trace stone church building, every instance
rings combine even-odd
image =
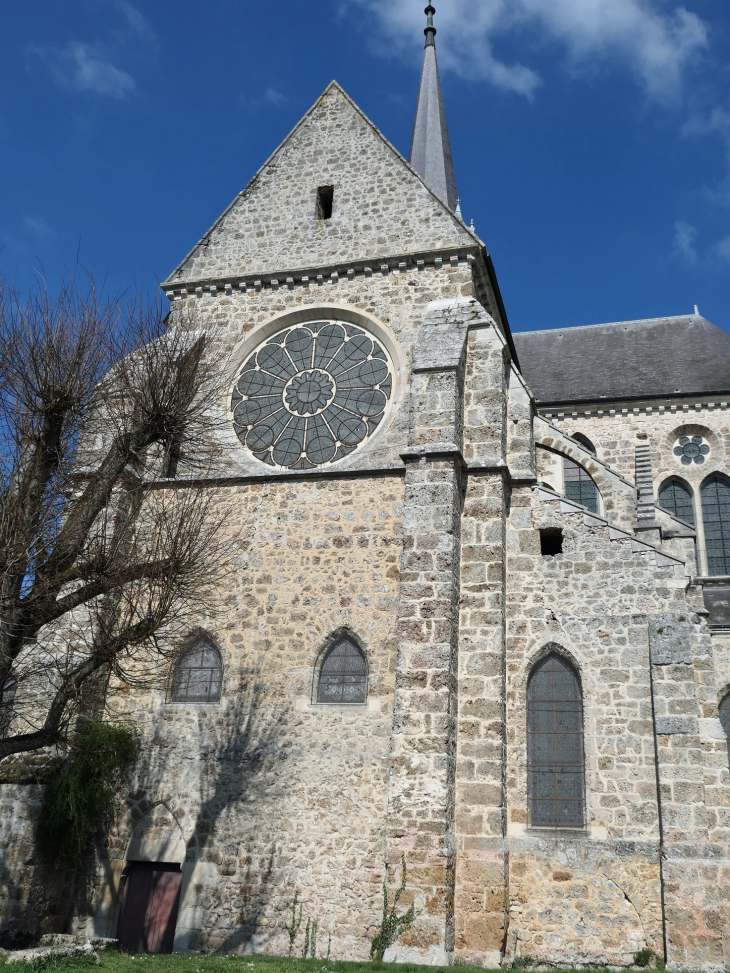
[[[227,370],[224,485],[237,511],[228,524],[236,563],[186,637],[176,669],[154,693],[127,696],[118,706],[138,724],[144,747],[116,821],[99,851],[88,913],[76,916],[76,928],[120,939],[131,948],[286,953],[294,893],[305,911],[295,950],[300,952],[307,918],[318,920],[318,951],[339,959],[365,959],[381,918],[384,861],[394,889],[405,855],[408,886],[401,903],[415,902],[420,915],[388,956],[430,964],[508,965],[528,955],[538,963],[632,965],[635,953],[648,947],[675,969],[730,970],[730,335],[695,314],[512,334],[487,246],[461,218],[428,6],[425,55],[408,162],[334,82],[162,286],[175,309],[189,308],[213,339]],[[26,783],[3,787],[2,848],[14,850],[15,869],[31,871],[29,831],[41,789]],[[5,919],[24,908],[5,891]],[[182,478],[176,489],[206,489]]]

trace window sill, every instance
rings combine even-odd
[[[313,702],[307,697],[299,697],[295,699],[295,711],[300,712],[322,712],[363,711],[375,713],[381,712],[381,702],[380,698],[370,698],[364,703],[325,703]]]
[[[589,825],[585,828],[537,827],[529,826],[523,823],[515,822],[508,822],[507,829],[507,837],[538,837],[558,839],[577,840],[585,839],[592,840],[607,840],[608,836],[607,828],[602,825]]]
[[[191,707],[200,708],[211,708],[220,707],[226,703],[223,697],[221,699],[213,701],[181,701],[165,700],[162,707],[165,709],[177,710]]]

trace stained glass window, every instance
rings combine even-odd
[[[712,476],[703,485],[701,491],[702,513],[709,575],[730,575],[730,482],[719,476]]]
[[[345,703],[350,704],[366,702],[368,670],[367,662],[362,652],[351,637],[346,636],[339,639],[326,654],[320,669],[317,697],[319,703]]]
[[[563,460],[564,482],[564,492],[566,498],[578,502],[594,513],[598,513],[598,490],[593,480],[584,468],[565,456]]]
[[[579,432],[573,434],[572,438],[590,452],[596,456],[596,451],[595,447],[590,439],[586,436]]]
[[[719,706],[719,713],[721,722],[726,734],[730,738],[730,694],[727,694]]]
[[[172,699],[176,702],[216,702],[220,700],[222,683],[222,665],[220,653],[208,638],[200,637],[185,653],[176,665],[173,677]]]
[[[699,464],[704,464],[706,456],[710,453],[710,449],[709,445],[705,443],[702,436],[681,436],[673,451],[676,456],[680,457],[683,465]]]
[[[534,667],[528,686],[528,788],[530,807],[530,825],[536,827],[582,828],[584,824],[584,764],[582,694],[578,677],[570,665],[556,654],[552,653]]]
[[[17,690],[17,681],[14,677],[10,677],[0,689],[0,739],[4,738],[7,734],[9,730],[13,715],[13,706]]]
[[[357,326],[340,322],[320,321],[287,329],[268,339],[246,360],[232,395],[231,405],[235,430],[241,442],[261,461],[271,466],[296,470],[306,470],[336,462],[348,455],[373,434],[381,422],[393,389],[393,374],[388,355],[378,341]]]
[[[690,489],[683,483],[677,480],[671,480],[663,484],[659,492],[659,506],[667,510],[675,516],[686,523],[694,526],[695,520],[692,496]]]

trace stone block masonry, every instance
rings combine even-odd
[[[333,959],[364,960],[381,921],[383,869],[394,886],[405,854],[409,880],[401,905],[415,904],[419,917],[386,958],[436,964],[510,965],[528,956],[545,965],[631,966],[636,950],[651,948],[673,969],[730,970],[730,765],[717,703],[730,689],[730,638],[708,625],[699,574],[708,567],[698,499],[707,474],[725,475],[730,438],[726,406],[609,405],[541,417],[514,357],[489,259],[475,235],[442,203],[334,84],[164,285],[184,323],[206,332],[225,375],[219,411],[224,468],[218,486],[233,503],[225,528],[233,552],[231,570],[179,637],[204,632],[220,650],[223,669],[221,703],[170,702],[171,670],[142,687],[111,686],[108,712],[139,727],[142,755],[120,797],[114,820],[84,862],[90,882],[77,880],[72,894],[39,863],[34,843],[43,790],[27,766],[0,790],[0,923],[39,932],[62,929],[115,936],[127,876],[138,861],[166,862],[182,868],[175,950],[285,954],[289,945],[285,927],[296,891],[306,919],[318,919],[320,954],[330,934]],[[376,424],[368,408],[352,364],[332,369],[332,384],[375,428],[347,457],[333,464],[286,470],[263,465],[238,438],[231,422],[231,388],[261,342],[297,324],[325,320],[357,327],[361,366],[378,371],[368,332],[387,350],[392,388]],[[528,748],[528,687],[534,666],[554,654],[579,688],[582,735],[574,729],[571,771],[584,790],[581,827],[537,827],[533,810],[536,777]],[[317,684],[329,648],[343,635],[359,646],[368,669],[365,703],[318,703]],[[662,484],[678,476],[691,489],[696,527],[656,505]],[[564,459],[580,464],[598,490],[596,511],[564,496]],[[682,464],[674,449],[680,435],[704,437],[703,464]],[[330,219],[315,210],[318,188],[334,187]],[[174,489],[203,492],[209,484],[186,478],[182,462]]]

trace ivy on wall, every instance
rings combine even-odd
[[[86,724],[75,736],[69,760],[46,794],[40,821],[39,837],[44,855],[59,870],[71,869],[75,867],[97,828],[112,809],[114,798],[122,783],[125,772],[137,757],[139,748],[136,738],[128,728],[96,719]]]

